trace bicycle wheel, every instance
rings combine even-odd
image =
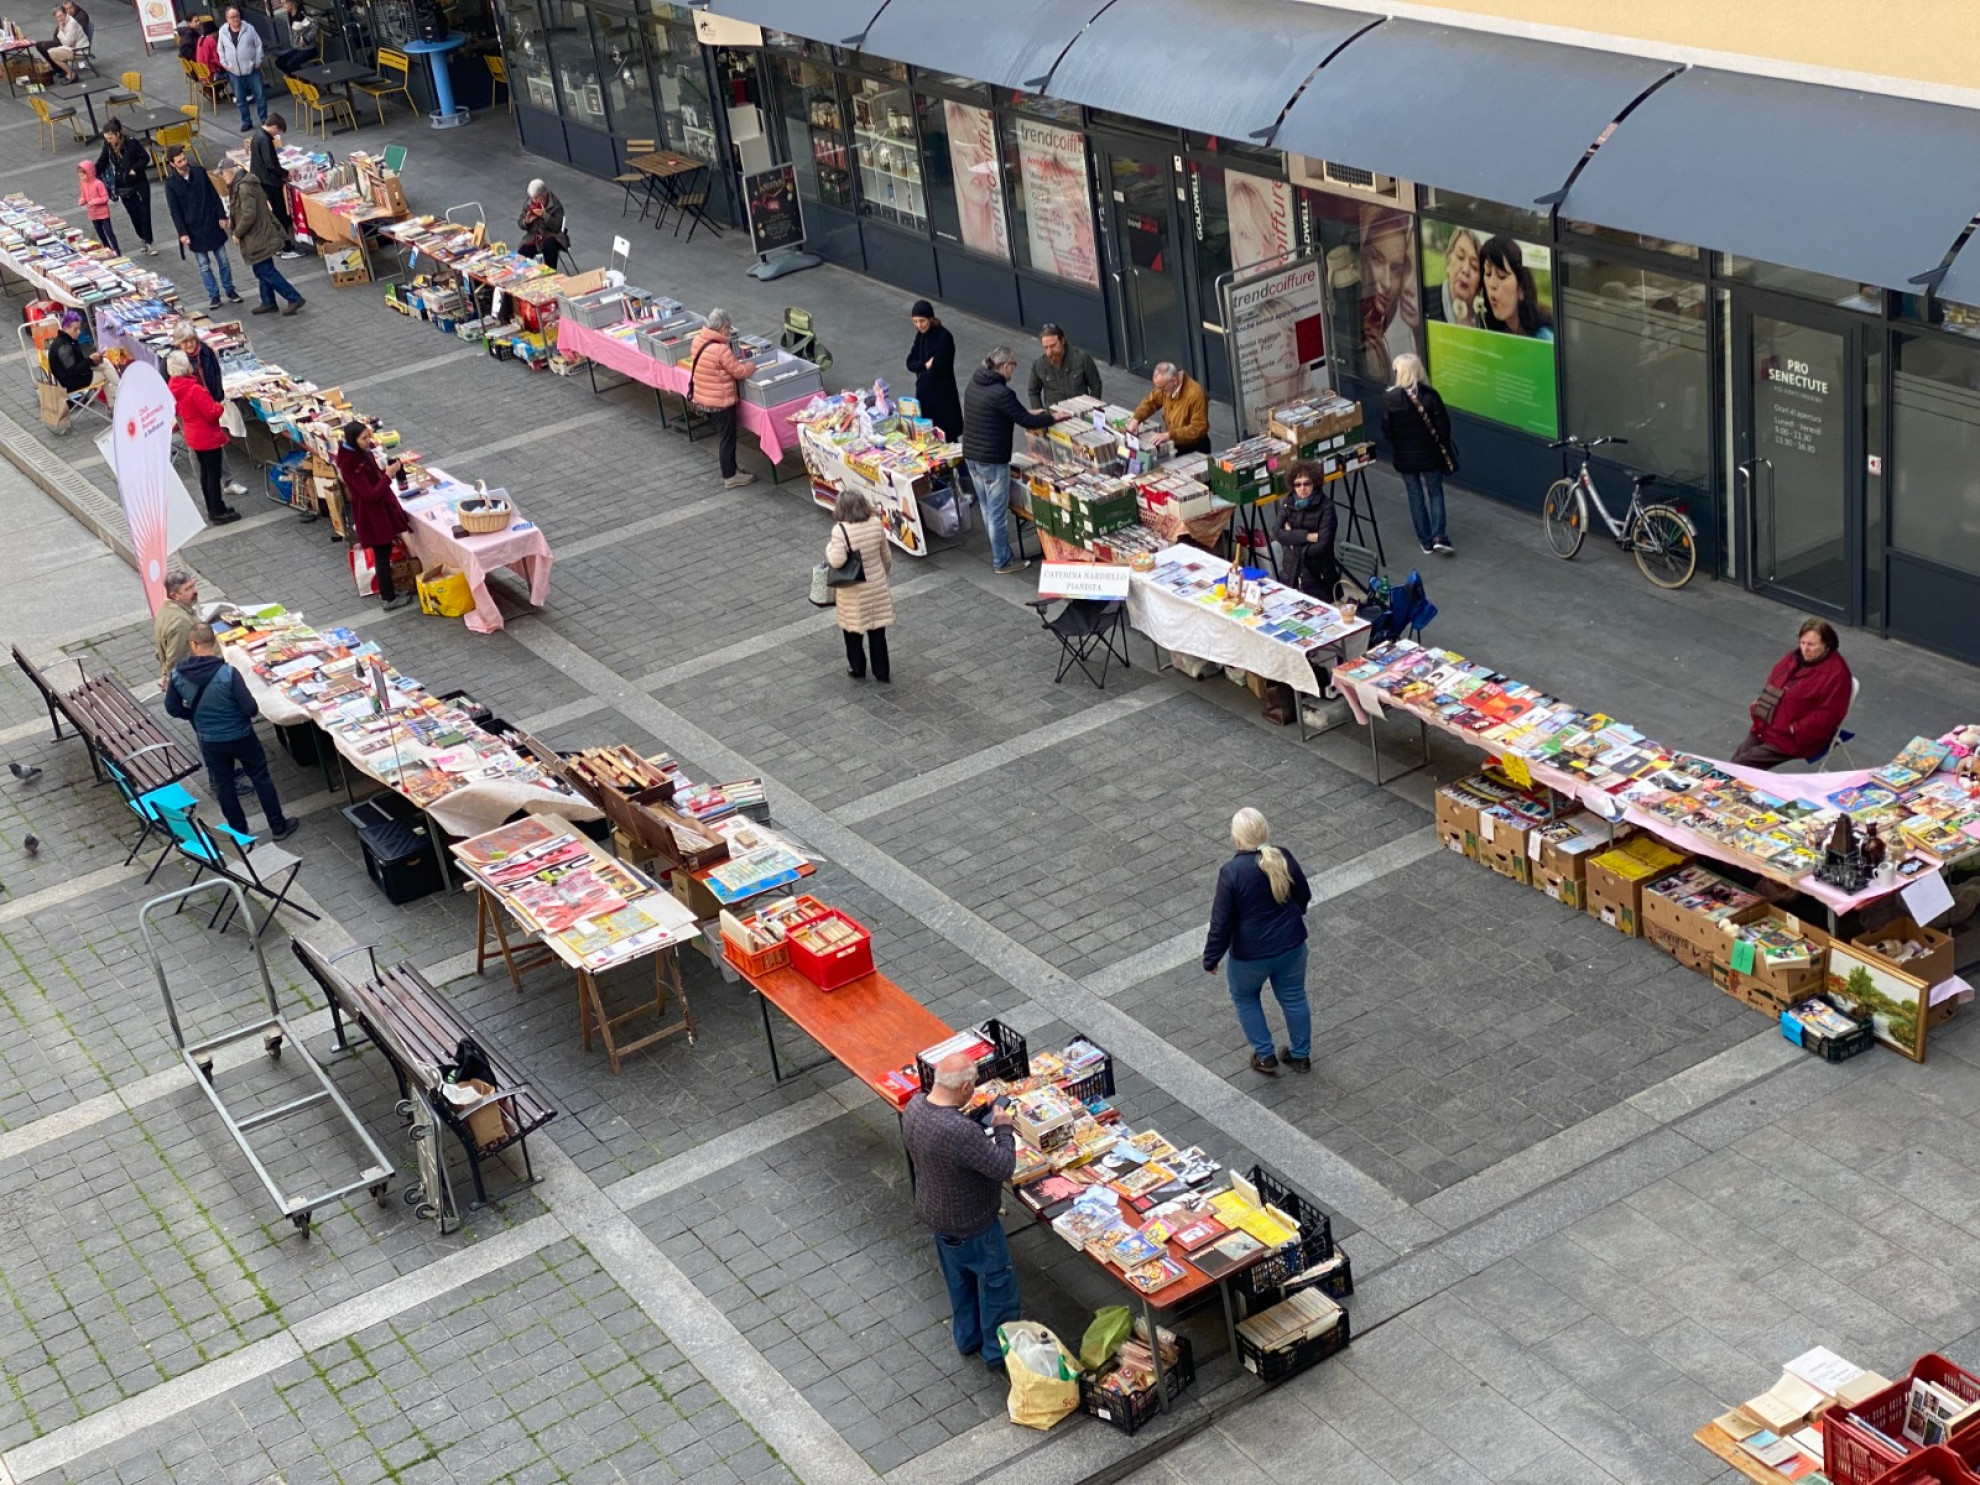
[[[1697,562],[1695,534],[1689,520],[1671,507],[1659,505],[1643,508],[1631,533],[1630,543],[1637,565],[1652,583],[1667,590],[1681,588],[1693,577]]]
[[[1543,502],[1543,525],[1549,545],[1554,554],[1565,560],[1573,558],[1580,548],[1586,533],[1575,482],[1562,478],[1549,487]]]

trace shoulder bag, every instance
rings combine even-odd
[[[686,391],[686,400],[692,408],[705,415],[710,415],[716,410],[700,405],[694,396],[695,375],[700,358],[714,342],[704,342],[700,348],[696,350],[690,361],[689,385]]]
[[[1438,449],[1447,473],[1456,474],[1458,467],[1457,462],[1422,405],[1415,387],[1404,388],[1407,397]]]
[[[835,567],[827,566],[827,586],[834,588],[856,585],[866,580],[861,552],[853,545],[842,523],[837,527],[847,545],[847,556],[844,562]]]

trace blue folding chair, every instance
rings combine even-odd
[[[321,916],[289,898],[302,864],[301,858],[222,823],[214,831],[189,808],[162,807],[158,812],[178,854],[193,863],[197,873],[209,872],[269,901],[267,917],[252,931],[256,938],[273,922],[277,910],[286,906],[316,921]],[[229,896],[216,910],[208,926],[224,932],[236,910],[236,899]]]
[[[172,853],[175,842],[161,815],[165,809],[192,810],[198,801],[182,784],[175,782],[145,793],[139,793],[119,761],[106,756],[103,760],[115,787],[142,827],[127,854],[124,865],[128,866],[154,834],[164,840],[166,846],[144,880],[147,885]],[[127,763],[149,752],[171,750],[169,744],[153,744],[137,750],[122,762]]]

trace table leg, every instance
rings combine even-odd
[[[1226,1326],[1227,1340],[1233,1360],[1242,1364],[1238,1349],[1234,1303],[1230,1282],[1226,1279],[1219,1281],[1218,1288],[1221,1296]]]
[[[581,1040],[582,1049],[588,1052],[592,1045],[591,1001],[595,999],[595,983],[588,970],[578,969],[576,973]]]
[[[434,52],[428,54],[436,104],[436,114],[435,127],[448,127],[452,125],[458,112],[451,86],[450,64],[445,52]]]
[[[691,1006],[680,968],[678,946],[670,946],[661,952],[665,960],[667,976],[671,980],[673,990],[681,1005],[683,1020],[686,1027],[686,1038],[690,1046],[695,1044],[697,1035]],[[660,960],[656,957],[656,981],[660,975]],[[664,989],[661,1000],[664,1005]]]
[[[1147,1296],[1137,1292],[1136,1296],[1147,1331],[1153,1360],[1155,1387],[1158,1397],[1158,1409],[1164,1413],[1170,1411],[1170,1402],[1166,1380],[1166,1371],[1162,1359],[1158,1324]]]
[[[763,1029],[773,1071],[773,1084],[780,1084],[783,1080],[779,1065],[773,1027],[770,1019],[768,999],[758,991],[759,1006],[762,1015]]]

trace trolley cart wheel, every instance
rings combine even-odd
[[[389,1207],[389,1182],[381,1182],[368,1189],[380,1208]]]
[[[213,1078],[213,1063],[211,1059],[199,1061],[198,1066],[201,1076],[210,1084]]]
[[[271,1059],[279,1062],[283,1041],[281,1034],[275,1033],[264,1038],[264,1049]]]
[[[402,1099],[395,1104],[394,1111],[397,1117],[403,1122],[410,1123],[413,1116],[413,1107],[410,1099]]]
[[[306,1211],[291,1215],[290,1219],[305,1240],[311,1236],[311,1213]]]
[[[412,1186],[403,1191],[402,1196],[405,1206],[417,1208],[425,1201],[425,1194],[422,1187]]]

